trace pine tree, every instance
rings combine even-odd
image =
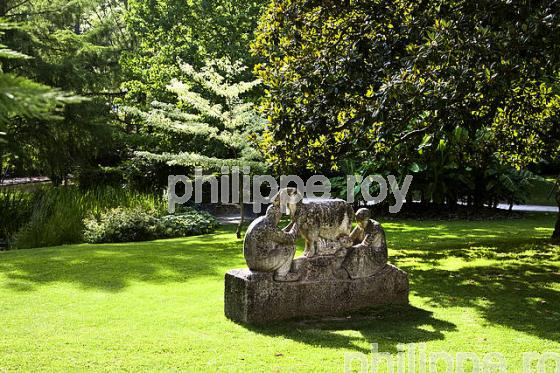
[[[28,78],[11,73],[4,72],[3,65],[3,61],[12,60],[21,60],[30,59],[30,57],[22,53],[9,49],[5,44],[0,44],[0,137],[4,134],[3,129],[10,120],[15,117],[42,119],[56,119],[55,110],[62,108],[64,104],[81,101],[80,97],[75,96],[36,82]],[[6,30],[11,29],[17,26],[0,19],[0,38],[4,35]]]

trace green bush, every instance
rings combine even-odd
[[[77,175],[77,182],[81,189],[86,190],[95,189],[101,186],[109,186],[118,187],[125,184],[123,173],[121,169],[113,167],[97,167],[95,168],[92,167],[80,169]]]
[[[183,214],[159,216],[155,210],[148,211],[138,208],[114,208],[103,213],[98,217],[90,216],[84,220],[85,229],[84,238],[87,242],[94,243],[129,242],[188,236],[209,233],[213,232],[218,225],[217,221],[209,214],[205,212],[200,212],[193,209],[186,209]]]
[[[114,242],[140,241],[152,239],[155,235],[155,228],[157,219],[154,215],[153,211],[144,211],[140,208],[133,208],[129,209],[123,208],[113,208],[104,213],[98,218],[92,216],[85,219],[84,222],[85,227],[84,234],[84,240],[91,243]]]
[[[50,188],[36,192],[32,202],[32,212],[28,222],[16,233],[14,247],[19,248],[25,248],[42,247],[83,242],[84,218],[90,216],[98,217],[108,209],[118,207],[141,208],[146,211],[155,211],[162,214],[166,208],[166,204],[162,196],[136,193],[120,188],[106,187],[85,191],[75,187],[66,187]]]
[[[205,234],[214,232],[219,224],[213,216],[205,212],[201,212],[193,209],[188,209],[186,212],[175,215],[165,215],[158,219],[156,227],[156,232],[159,238],[170,237],[176,237],[196,235]]]

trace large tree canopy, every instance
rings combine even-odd
[[[11,119],[4,124],[6,142],[0,146],[0,171],[39,173],[49,176],[56,185],[71,172],[76,173],[80,167],[87,167],[97,155],[111,147],[111,108],[109,104],[115,95],[119,95],[119,72],[118,57],[128,40],[120,23],[127,0],[30,0],[26,1],[8,0],[0,2],[0,15],[17,26],[6,31],[2,38],[3,43],[9,48],[25,54],[25,58],[1,59],[4,96],[0,103],[2,115]],[[62,109],[64,103],[77,101],[72,92],[89,99],[79,104],[68,106],[52,115],[53,108]],[[18,85],[18,91],[8,90],[7,85]]]
[[[279,169],[302,168],[325,171],[340,166],[342,159],[374,159],[396,167],[418,167],[417,163],[437,160],[441,164],[478,169],[492,161],[523,166],[542,157],[558,154],[560,93],[560,2],[519,0],[453,0],[449,1],[385,0],[353,0],[338,2],[323,0],[273,0],[262,18],[252,50],[265,60],[255,69],[268,87],[263,106],[269,121],[263,145],[269,161]]]
[[[154,99],[167,99],[171,97],[166,87],[171,79],[181,77],[180,60],[200,67],[204,66],[205,61],[218,58],[227,57],[234,61],[239,61],[251,67],[254,59],[248,51],[264,0],[148,0],[129,0],[129,11],[125,14],[127,29],[131,36],[134,48],[122,56],[121,61],[125,74],[126,81],[124,87],[127,91],[129,101],[148,104]],[[246,74],[245,78],[251,77]]]

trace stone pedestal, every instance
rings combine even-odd
[[[280,282],[273,280],[273,273],[252,272],[248,269],[240,269],[230,270],[225,276],[225,315],[234,321],[251,324],[260,324],[272,321],[311,316],[322,316],[342,314],[380,305],[395,304],[407,304],[409,289],[407,273],[390,264],[388,264],[371,277],[356,279],[338,279],[330,275],[321,275],[305,276],[296,282]],[[325,268],[325,273],[331,267],[327,262],[331,261],[322,257],[313,267]]]

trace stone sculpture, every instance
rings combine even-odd
[[[274,272],[274,279],[279,281],[296,280],[294,273],[290,278],[289,273],[296,248],[295,243],[297,232],[296,226],[292,224],[284,230],[277,228],[281,218],[281,212],[279,207],[271,205],[267,210],[265,215],[254,220],[248,228],[244,242],[244,256],[250,270],[258,272]]]
[[[344,256],[341,266],[348,274],[353,279],[372,276],[387,264],[388,254],[384,230],[377,221],[370,219],[370,211],[365,208],[361,208],[356,214],[357,225],[350,235],[350,239],[354,245],[349,248],[342,248],[337,252],[337,256]]]
[[[304,204],[302,196],[298,194],[297,190],[293,188],[287,188],[282,190],[272,199],[273,205],[282,209],[281,202],[286,200],[286,206],[291,218],[292,223],[296,225],[305,241],[305,248],[304,255],[307,257],[312,257],[316,255],[323,255],[331,253],[333,246],[341,235],[349,235],[352,228],[353,210],[349,204],[340,199],[321,199],[310,201]],[[297,202],[291,202],[292,198]]]
[[[227,317],[237,321],[251,323],[262,323],[296,317],[332,315],[384,304],[403,304],[408,302],[408,277],[405,272],[388,263],[387,248],[385,234],[380,224],[372,219],[368,209],[360,209],[356,214],[356,227],[351,231],[353,213],[351,205],[339,200],[318,200],[298,202],[287,206],[292,221],[285,229],[277,228],[281,217],[282,205],[275,200],[267,210],[266,215],[255,220],[248,228],[244,242],[244,255],[249,269],[230,270],[225,276],[225,312]],[[305,256],[293,259],[296,249],[295,243],[298,233],[306,240]]]

